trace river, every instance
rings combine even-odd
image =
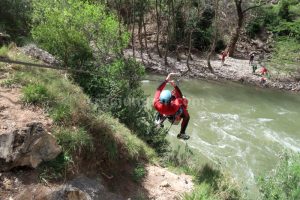
[[[256,88],[229,82],[224,83],[200,80],[189,80],[180,80],[179,86],[183,93],[189,101],[189,111],[191,118],[186,132],[192,137],[187,142],[193,151],[204,157],[203,162],[209,161],[221,164],[239,183],[248,188],[249,197],[255,199],[257,195],[256,178],[267,173],[275,167],[279,160],[278,155],[285,149],[300,152],[300,94]],[[148,106],[151,106],[152,99],[157,86],[163,81],[165,77],[152,75],[146,77],[142,82],[145,93],[149,96],[148,101]],[[180,126],[173,126],[170,130],[168,138],[172,146],[185,145],[184,141],[175,138],[180,129]],[[171,85],[166,87],[171,89]],[[166,123],[166,127],[170,126]]]

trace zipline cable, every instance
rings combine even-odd
[[[95,75],[88,71],[83,70],[79,70],[70,68],[65,68],[52,65],[48,65],[42,64],[32,63],[20,61],[12,60],[8,58],[0,56],[0,62],[13,64],[17,64],[26,66],[37,67],[53,69],[67,71],[73,72],[82,73],[93,75]]]

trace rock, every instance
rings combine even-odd
[[[125,199],[120,196],[110,192],[103,186],[101,179],[91,179],[87,177],[83,176],[80,176],[76,178],[68,183],[70,185],[73,187],[77,188],[86,193],[93,199],[98,200],[122,200]]]
[[[47,52],[39,48],[34,44],[30,44],[25,46],[19,49],[27,55],[31,56],[37,59],[41,60],[46,63],[48,64],[55,65],[60,65],[61,61],[57,60],[54,56]]]
[[[160,185],[160,187],[170,187],[170,185],[167,181],[163,181]]]
[[[63,185],[55,187],[49,188],[42,185],[30,186],[25,189],[19,194],[12,199],[17,200],[30,199],[39,200],[124,200],[126,199],[116,194],[110,192],[105,188],[100,180],[96,179],[91,179],[87,177],[83,176],[79,176],[73,180]]]
[[[12,199],[17,200],[33,199],[36,200],[50,200],[49,196],[52,192],[53,191],[49,188],[45,186],[41,185],[37,185],[35,186],[30,186],[24,190],[19,193],[19,194],[12,198]]]
[[[89,194],[77,188],[70,185],[65,185],[61,187],[60,187],[58,191],[53,192],[48,198],[50,200],[92,200],[92,199]]]
[[[61,151],[61,147],[57,143],[55,138],[50,134],[45,131],[42,124],[37,122],[27,124],[24,128],[12,130],[7,129],[5,133],[0,133],[0,171],[7,171],[15,167],[22,166],[26,166],[30,167],[35,168],[43,161],[48,161],[54,159]]]

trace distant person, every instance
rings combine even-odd
[[[261,77],[260,84],[263,84],[261,85],[265,84],[267,79],[265,77]]]
[[[252,74],[256,74],[255,73],[257,69],[257,65],[258,64],[252,63],[251,67],[252,65]]]
[[[222,51],[221,54],[221,66],[223,66],[225,62],[226,57],[230,56],[229,55],[227,51]]]
[[[250,67],[253,63],[255,55],[256,54],[252,53],[250,54],[249,63]]]
[[[262,76],[267,75],[268,75],[268,71],[266,67],[264,66],[262,66],[261,70],[261,74]]]

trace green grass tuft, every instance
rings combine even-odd
[[[64,152],[68,152],[72,153],[79,152],[83,151],[84,148],[89,150],[93,150],[93,146],[92,137],[82,128],[76,129],[78,128],[72,128],[74,129],[64,127],[60,127],[54,131],[54,134],[58,140],[58,142],[62,147]]]
[[[26,86],[22,89],[23,95],[22,99],[25,103],[37,105],[37,104],[41,105],[45,105],[49,104],[50,101],[53,100],[46,87],[42,84],[37,83],[33,83]]]
[[[144,165],[143,164],[139,164],[134,168],[133,175],[133,180],[137,182],[140,182],[147,174],[147,172]]]

